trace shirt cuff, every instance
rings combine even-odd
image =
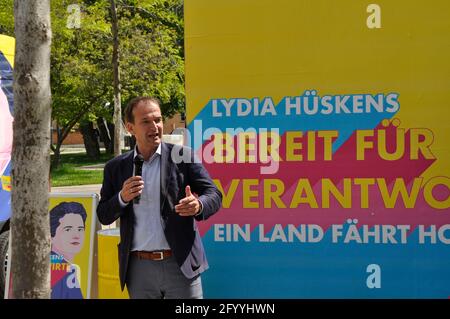
[[[194,216],[198,216],[202,214],[203,210],[203,205],[202,201],[198,198],[196,199],[199,201],[200,207],[199,212]]]
[[[118,195],[118,199],[121,207],[123,208],[127,206],[129,204],[125,202],[122,200],[121,194],[121,190]]]

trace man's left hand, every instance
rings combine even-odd
[[[181,216],[195,216],[200,210],[200,204],[198,199],[191,193],[190,186],[186,186],[186,197],[180,200],[178,205],[175,206],[175,211]]]

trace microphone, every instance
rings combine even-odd
[[[134,176],[142,176],[142,168],[144,160],[143,156],[140,154],[139,154],[134,158],[135,172]],[[135,204],[139,204],[140,199],[140,195],[139,195],[133,199],[133,203]]]

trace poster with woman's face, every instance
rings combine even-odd
[[[85,299],[90,297],[92,261],[93,257],[93,243],[95,231],[95,217],[96,197],[70,197],[61,195],[57,197],[51,195],[49,208],[51,240],[51,286],[52,288],[51,299]]]
[[[50,193],[49,212],[51,243],[50,263],[51,273],[51,299],[87,299],[91,298],[92,271],[93,265],[95,230],[96,232],[96,215],[95,213],[98,202],[98,194],[62,194]],[[10,263],[8,263],[7,279],[6,286],[10,288],[5,293],[7,299],[13,298],[10,271]]]

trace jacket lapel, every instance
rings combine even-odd
[[[170,159],[170,151],[166,143],[161,143],[161,157],[160,170],[161,168],[160,177],[161,197],[160,202],[161,212],[164,212],[163,208],[167,197],[168,185],[168,179],[170,175],[170,168],[171,164]]]
[[[133,160],[134,150],[132,150],[126,156],[122,162],[122,167],[124,174],[124,181],[129,178],[133,175]]]
[[[121,162],[121,168],[123,172],[124,175],[122,177],[123,179],[118,186],[120,190],[121,189],[124,182],[126,180],[132,176],[133,174],[133,170],[134,166],[133,162],[134,156],[134,150],[131,150],[123,159]],[[122,224],[126,227],[129,238],[133,238],[134,213],[133,207],[132,203],[131,205],[128,205],[125,209],[130,211],[131,213],[126,215],[128,216],[126,224],[124,223],[120,223],[122,228]],[[128,245],[131,246],[131,241],[128,241]]]

